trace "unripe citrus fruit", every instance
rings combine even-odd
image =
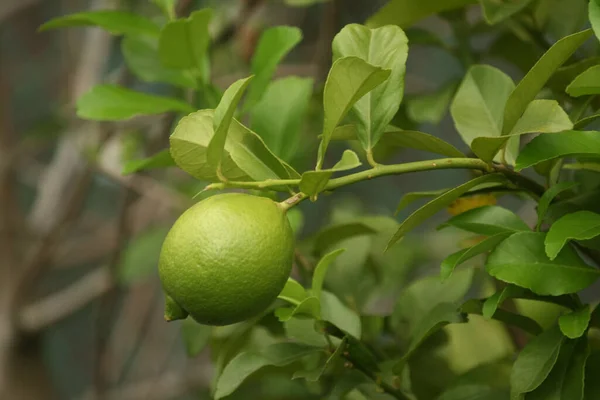
[[[294,235],[283,208],[270,199],[239,193],[230,193],[212,196],[196,204],[181,215],[169,232],[162,247],[159,264],[160,279],[167,296],[165,316],[168,320],[185,317],[188,313],[199,323],[213,325],[225,325],[239,322],[260,314],[273,302],[284,287],[291,270],[294,248]]]

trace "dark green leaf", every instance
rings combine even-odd
[[[506,394],[503,390],[490,387],[486,385],[476,384],[472,384],[470,385],[462,385],[449,389],[436,398],[436,400],[506,400]]]
[[[564,335],[571,339],[575,339],[581,337],[586,331],[590,322],[591,312],[589,305],[588,305],[559,317],[559,326]]]
[[[482,315],[486,318],[492,318],[496,312],[498,308],[506,299],[519,297],[523,295],[526,290],[520,287],[512,285],[508,285],[500,291],[497,292],[492,296],[485,300],[482,311]]]
[[[590,355],[590,349],[588,345],[588,341],[585,337],[578,340],[576,344],[568,367],[565,376],[562,387],[561,395],[561,399],[568,400],[584,400],[584,391],[586,384],[590,382],[585,378],[585,374],[587,362]]]
[[[291,76],[274,81],[268,86],[261,100],[251,110],[251,127],[262,137],[269,148],[278,156],[287,161],[291,160],[297,153],[300,140],[300,130],[312,93],[313,79]]]
[[[538,203],[537,210],[538,217],[536,226],[536,230],[539,230],[548,209],[551,203],[555,198],[563,192],[572,189],[579,184],[575,182],[562,182],[555,185],[550,188],[543,194]]]
[[[83,119],[103,121],[112,121],[128,119],[140,115],[146,115],[159,114],[171,111],[186,113],[195,111],[189,104],[177,99],[148,94],[135,91],[122,87],[106,84],[96,86],[79,98],[77,102],[77,115]]]
[[[146,231],[131,240],[127,245],[122,255],[117,274],[119,282],[126,284],[130,284],[141,280],[156,272],[157,265],[160,252],[164,239],[168,233],[168,229],[164,227],[158,227]]]
[[[545,240],[545,249],[546,253],[550,259],[554,259],[566,244],[570,240],[582,240],[591,239],[600,235],[600,214],[587,211],[581,211],[568,214],[553,223],[549,230]]]
[[[431,15],[446,11],[463,7],[476,2],[476,0],[421,0],[417,2],[413,0],[391,0],[368,19],[367,25],[373,27],[377,27],[390,24],[397,25],[401,27],[408,27],[421,19]]]
[[[430,152],[447,156],[460,158],[466,156],[452,145],[432,135],[417,131],[392,130],[384,133],[381,139],[381,143],[386,146],[400,147],[413,149]]]
[[[302,32],[299,28],[288,26],[277,26],[266,29],[261,36],[252,59],[251,71],[256,76],[248,91],[248,94],[244,108],[247,109],[255,105],[262,97],[278,65],[285,57],[302,39]]]
[[[223,371],[217,382],[214,396],[215,400],[220,399],[234,392],[243,382],[247,378],[252,374],[262,368],[269,365],[280,367],[290,364],[308,355],[314,354],[322,351],[320,348],[296,343],[277,343],[267,347],[261,352],[244,352],[239,354],[229,362]]]
[[[535,320],[523,315],[514,313],[501,309],[497,309],[492,318],[505,324],[514,326],[534,336],[540,334],[543,330],[539,324]],[[483,315],[483,301],[476,299],[471,299],[463,304],[460,309],[463,313],[471,314]]]
[[[449,256],[441,262],[441,276],[442,280],[448,279],[458,265],[476,256],[487,252],[493,249],[502,241],[512,234],[512,232],[506,232],[502,233],[499,233],[486,239],[471,247],[470,248],[461,250]]]
[[[518,0],[507,2],[500,2],[496,0],[479,0],[482,7],[484,16],[487,22],[492,25],[500,22],[519,12],[530,4],[533,0]]]
[[[581,130],[594,122],[599,119],[600,119],[600,113],[598,113],[581,119],[576,122],[573,127],[574,130]]]
[[[340,358],[347,347],[347,340],[346,336],[337,347],[335,351],[331,354],[323,365],[309,371],[300,370],[295,372],[291,379],[303,378],[309,381],[314,382],[318,381],[323,374],[331,367],[336,360]]]
[[[600,163],[570,163],[562,166],[563,169],[574,170],[583,170],[596,172],[600,172]]]
[[[285,4],[289,6],[298,7],[305,7],[313,5],[318,3],[322,3],[330,0],[284,0]]]
[[[356,102],[369,92],[389,78],[391,71],[374,66],[357,57],[344,57],[336,60],[331,68],[325,84],[323,97],[324,109],[324,122],[323,131],[318,153],[317,168],[321,168],[327,148],[334,130]]]
[[[331,264],[339,255],[345,251],[345,249],[337,249],[323,256],[319,261],[314,271],[312,281],[312,287],[311,287],[313,295],[320,299],[321,297],[321,293],[325,277],[328,269]]]
[[[214,133],[208,145],[206,157],[209,165],[214,168],[220,171],[226,141],[230,126],[239,103],[245,91],[253,77],[248,77],[234,82],[224,93],[217,107],[214,111],[213,118],[213,127]]]
[[[486,267],[489,274],[500,280],[530,289],[536,294],[556,296],[576,292],[589,286],[600,277],[600,271],[585,264],[571,248],[564,248],[553,261],[546,256],[544,249],[545,233],[520,232],[514,234],[497,246],[487,259]]]
[[[404,77],[406,69],[406,61],[408,53],[408,42],[405,34],[399,27],[390,25],[375,29],[370,29],[360,24],[351,24],[345,26],[334,38],[332,45],[334,60],[350,56],[357,57],[374,66],[391,70],[389,78],[384,82],[355,102],[353,106],[354,116],[356,117],[359,139],[365,149],[372,149],[377,143],[398,110],[403,97],[404,87]]]
[[[451,82],[435,92],[416,96],[407,101],[407,114],[412,120],[418,123],[426,123],[439,124],[447,112],[450,103],[458,87],[457,83]]]
[[[501,182],[505,180],[501,175],[491,174],[479,177],[445,192],[417,210],[404,220],[395,234],[390,240],[387,247],[388,248],[402,238],[405,234],[419,225],[426,219],[432,216],[445,207],[449,205],[458,198],[472,188],[483,183],[494,182]]]
[[[600,398],[600,381],[598,377],[600,373],[600,351],[596,351],[591,353],[587,361],[585,369],[585,393],[584,400],[594,400]],[[600,9],[599,11],[599,19],[600,17]]]
[[[565,339],[557,326],[548,330],[533,338],[520,353],[513,367],[511,378],[511,398],[534,390],[541,385],[544,380],[548,377],[557,360],[562,345]]]
[[[591,30],[586,30],[565,37],[556,42],[537,62],[520,82],[510,95],[505,107],[502,132],[506,135],[510,133],[519,119],[523,114],[531,101],[533,101],[537,95],[552,75],[592,34]]]
[[[43,31],[59,28],[83,26],[97,26],[102,28],[115,35],[144,35],[157,36],[159,33],[159,27],[152,21],[140,15],[122,11],[101,10],[97,11],[82,12],[59,17],[45,23],[38,30]]]
[[[542,135],[536,137],[524,147],[517,160],[515,168],[518,171],[537,164],[541,162],[558,158],[577,155],[585,155],[600,156],[600,132],[596,131],[566,131],[557,133]]]
[[[530,229],[524,221],[512,212],[502,207],[491,205],[471,209],[455,216],[440,226],[439,229],[449,226],[451,226],[471,232],[488,236],[503,233],[510,233],[522,231],[530,231]]]
[[[278,298],[289,302],[293,304],[297,305],[307,298],[306,290],[296,281],[289,277],[284,287],[278,296]]]
[[[359,315],[353,310],[349,308],[344,304],[333,294],[326,291],[321,291],[321,307],[322,319],[330,322],[348,334],[358,339],[361,338],[362,327]]]
[[[199,324],[189,317],[182,322],[182,334],[184,343],[189,357],[196,357],[207,345],[211,335],[212,327]]]
[[[362,217],[342,223],[329,226],[322,230],[315,236],[314,241],[315,245],[314,250],[314,254],[321,254],[337,243],[356,236],[371,235],[381,232],[389,227],[391,222],[396,222],[387,217],[375,216],[377,217]]]
[[[356,168],[361,165],[361,163],[356,153],[351,150],[345,150],[340,160],[330,169],[311,171],[307,171],[303,173],[299,186],[300,190],[305,194],[314,199],[316,195],[324,190],[329,180],[334,172],[344,171]]]
[[[419,192],[413,192],[405,194],[401,199],[396,209],[395,214],[396,215],[403,209],[413,202],[424,198],[437,197],[447,191],[449,189],[441,189],[439,190],[435,190]]]
[[[126,162],[121,173],[125,175],[149,169],[170,167],[176,165],[168,149],[163,150],[150,157],[144,159],[132,160]]]
[[[600,86],[599,82],[600,78],[600,66],[597,65],[590,68],[579,75],[572,81],[566,89],[566,92],[573,97],[577,97],[585,95],[591,95],[600,93]]]

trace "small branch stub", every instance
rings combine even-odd
[[[300,192],[289,198],[277,204],[283,209],[284,213],[285,212],[291,208],[298,204],[307,197],[305,194]]]

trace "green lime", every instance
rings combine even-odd
[[[167,299],[165,315],[168,320],[185,317],[188,313],[199,323],[211,325],[228,325],[248,319],[259,314],[269,307],[284,287],[291,270],[294,248],[294,235],[284,211],[277,203],[267,198],[238,193],[231,193],[212,196],[196,204],[181,215],[169,232],[162,247],[159,264],[159,274]]]

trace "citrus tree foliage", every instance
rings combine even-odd
[[[263,31],[247,75],[224,90],[213,85],[210,62],[212,10],[195,10],[187,18],[175,19],[174,1],[156,1],[165,16],[156,20],[120,11],[94,11],[70,15],[46,23],[42,30],[83,25],[97,26],[122,37],[122,55],[131,72],[142,81],[174,85],[173,95],[157,95],[108,84],[94,87],[77,102],[78,116],[91,120],[114,121],[167,112],[179,115],[170,137],[170,146],[148,158],[127,160],[124,173],[176,166],[207,185],[204,194],[226,189],[245,189],[283,201],[296,231],[302,225],[302,214],[293,207],[303,201],[319,201],[326,192],[381,176],[447,169],[465,169],[470,176],[456,186],[436,191],[407,193],[399,200],[398,212],[418,201],[422,204],[400,219],[378,215],[344,216],[296,244],[297,279],[290,278],[278,299],[261,317],[232,326],[211,328],[186,319],[181,328],[190,357],[210,346],[215,375],[210,391],[213,398],[253,398],[258,389],[262,398],[312,398],[317,399],[547,399],[590,400],[600,398],[599,308],[581,301],[580,293],[600,278],[600,132],[591,129],[600,115],[599,0],[513,0],[391,0],[362,24],[348,24],[333,38],[331,67],[323,86],[301,77],[273,78],[278,65],[303,39],[300,29],[283,25]],[[405,95],[406,62],[411,46],[428,46],[446,53],[462,67],[462,76],[428,93]],[[448,250],[439,266],[439,277],[407,272],[423,256],[410,233],[428,219],[446,208],[454,215],[438,228],[458,233],[459,251]],[[416,123],[438,123],[448,112],[464,145],[460,149],[431,134],[415,130]],[[500,197],[536,204],[537,217],[529,222],[495,202]],[[451,43],[413,24],[434,14],[453,32]],[[432,155],[424,160],[397,164],[386,162],[400,149],[415,149]],[[322,130],[304,135],[310,107],[319,98]],[[295,168],[298,149],[311,149],[314,167]],[[308,6],[322,1],[289,1],[288,6]],[[348,146],[336,160],[331,149]],[[472,44],[485,36],[484,48]],[[392,296],[393,304],[379,304]],[[123,275],[140,276],[142,270]]]

